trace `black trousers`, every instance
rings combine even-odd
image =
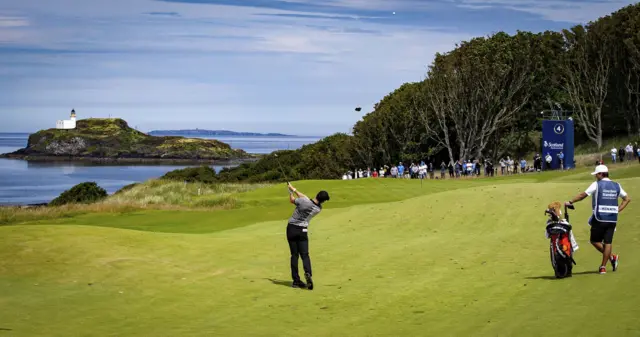
[[[300,256],[302,259],[304,272],[312,275],[311,263],[309,253],[309,247],[308,234],[305,228],[293,225],[287,225],[287,238],[291,254],[291,273],[293,281],[299,281],[300,279],[298,265],[298,260]]]

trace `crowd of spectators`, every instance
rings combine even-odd
[[[555,158],[548,153],[543,158],[537,153],[533,158],[532,166],[526,159],[515,160],[509,156],[500,159],[496,165],[490,160],[464,160],[450,161],[447,163],[442,160],[439,164],[434,160],[421,161],[420,163],[413,162],[405,166],[404,162],[399,162],[398,165],[385,165],[379,168],[356,169],[345,173],[341,179],[345,180],[367,178],[393,178],[416,179],[449,179],[470,178],[483,176],[492,177],[498,175],[503,175],[522,174],[532,172],[538,172],[550,169],[553,165],[554,160],[558,161],[558,167],[564,168],[564,155],[561,151]]]

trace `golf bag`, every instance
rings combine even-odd
[[[567,205],[565,207],[566,220],[562,220],[553,212],[549,210],[545,211],[545,214],[549,214],[551,218],[547,222],[546,231],[550,241],[550,255],[551,263],[555,273],[556,278],[572,277],[572,268],[576,263],[572,256],[574,252],[571,240],[571,233],[572,227],[568,221]],[[568,207],[573,209],[573,205]]]

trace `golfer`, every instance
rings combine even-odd
[[[611,262],[613,271],[617,271],[619,260],[619,256],[612,253],[612,242],[618,219],[618,214],[623,211],[631,200],[627,193],[623,190],[620,184],[610,180],[608,169],[605,165],[598,165],[592,175],[596,177],[596,181],[590,185],[586,191],[579,194],[567,203],[571,204],[583,200],[588,196],[592,196],[592,207],[593,211],[589,221],[591,228],[590,240],[593,246],[603,254],[602,262],[598,272],[601,274],[606,274],[606,266],[608,261]],[[618,207],[618,200],[619,196],[623,201]]]
[[[313,287],[311,263],[309,255],[308,232],[309,221],[322,210],[322,204],[330,199],[327,191],[321,191],[317,194],[316,198],[312,200],[295,189],[289,182],[288,187],[290,196],[289,198],[291,203],[297,206],[288,222],[287,231],[287,239],[289,244],[291,255],[291,270],[293,282],[292,288],[306,288],[312,291]],[[298,271],[298,259],[299,255],[302,259],[307,284],[301,281]],[[297,197],[293,197],[295,193]]]

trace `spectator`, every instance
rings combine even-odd
[[[639,143],[635,142],[633,148],[633,153],[635,158],[636,158],[640,157],[638,155],[638,144]]]
[[[404,178],[405,168],[402,162],[401,161],[397,167],[397,178]]]
[[[520,163],[521,173],[525,173],[526,171],[527,162],[526,161],[524,158],[521,158]]]
[[[471,161],[467,160],[466,167],[466,174],[469,178],[470,177],[473,175],[473,163]]]
[[[539,153],[537,153],[534,157],[534,170],[538,172],[542,171],[541,170],[542,162],[541,157]]]
[[[611,150],[612,163],[616,163],[617,150],[614,145],[614,147]]]
[[[450,178],[454,178],[454,170],[455,166],[453,162],[454,161],[450,161],[448,165],[449,176]]]
[[[545,169],[546,168],[547,170],[551,170],[552,161],[553,159],[549,152],[545,157],[546,165]]]
[[[640,164],[640,148],[638,148],[637,151],[636,155],[639,161]]]
[[[392,166],[390,171],[392,179],[393,178],[397,178],[398,176],[398,169],[395,165],[393,166]]]
[[[425,179],[427,174],[427,170],[428,168],[425,162],[423,161],[421,161],[421,163],[419,167],[419,178],[421,179]]]
[[[505,173],[506,166],[506,162],[504,158],[501,158],[499,162],[500,163],[501,171],[501,175],[504,175]]]
[[[430,162],[429,163],[429,173],[430,179],[434,179],[434,166],[432,161]]]
[[[462,164],[460,158],[458,161],[457,159],[455,166],[456,178],[460,178],[462,171]]]
[[[447,167],[447,166],[444,161],[442,161],[440,167],[441,165],[441,173],[440,177],[441,179],[445,179],[445,174]]]
[[[560,170],[564,170],[564,155],[562,151],[560,151],[560,152],[557,156],[559,160],[559,166]]]
[[[626,147],[625,149],[627,157],[627,160],[631,160],[634,159],[633,156],[633,146],[629,143]]]
[[[372,174],[372,176],[373,178],[377,178],[378,176],[378,171],[374,170]]]
[[[489,170],[489,175],[493,177],[496,173],[496,169],[494,165],[493,164],[493,160],[489,160],[487,165]]]
[[[625,156],[625,150],[623,146],[621,145],[619,150],[618,152],[618,156],[620,160],[621,163],[624,162]]]
[[[513,174],[514,172],[514,160],[509,157],[511,156],[508,156],[507,159],[506,164],[507,162],[507,173],[509,174]]]

